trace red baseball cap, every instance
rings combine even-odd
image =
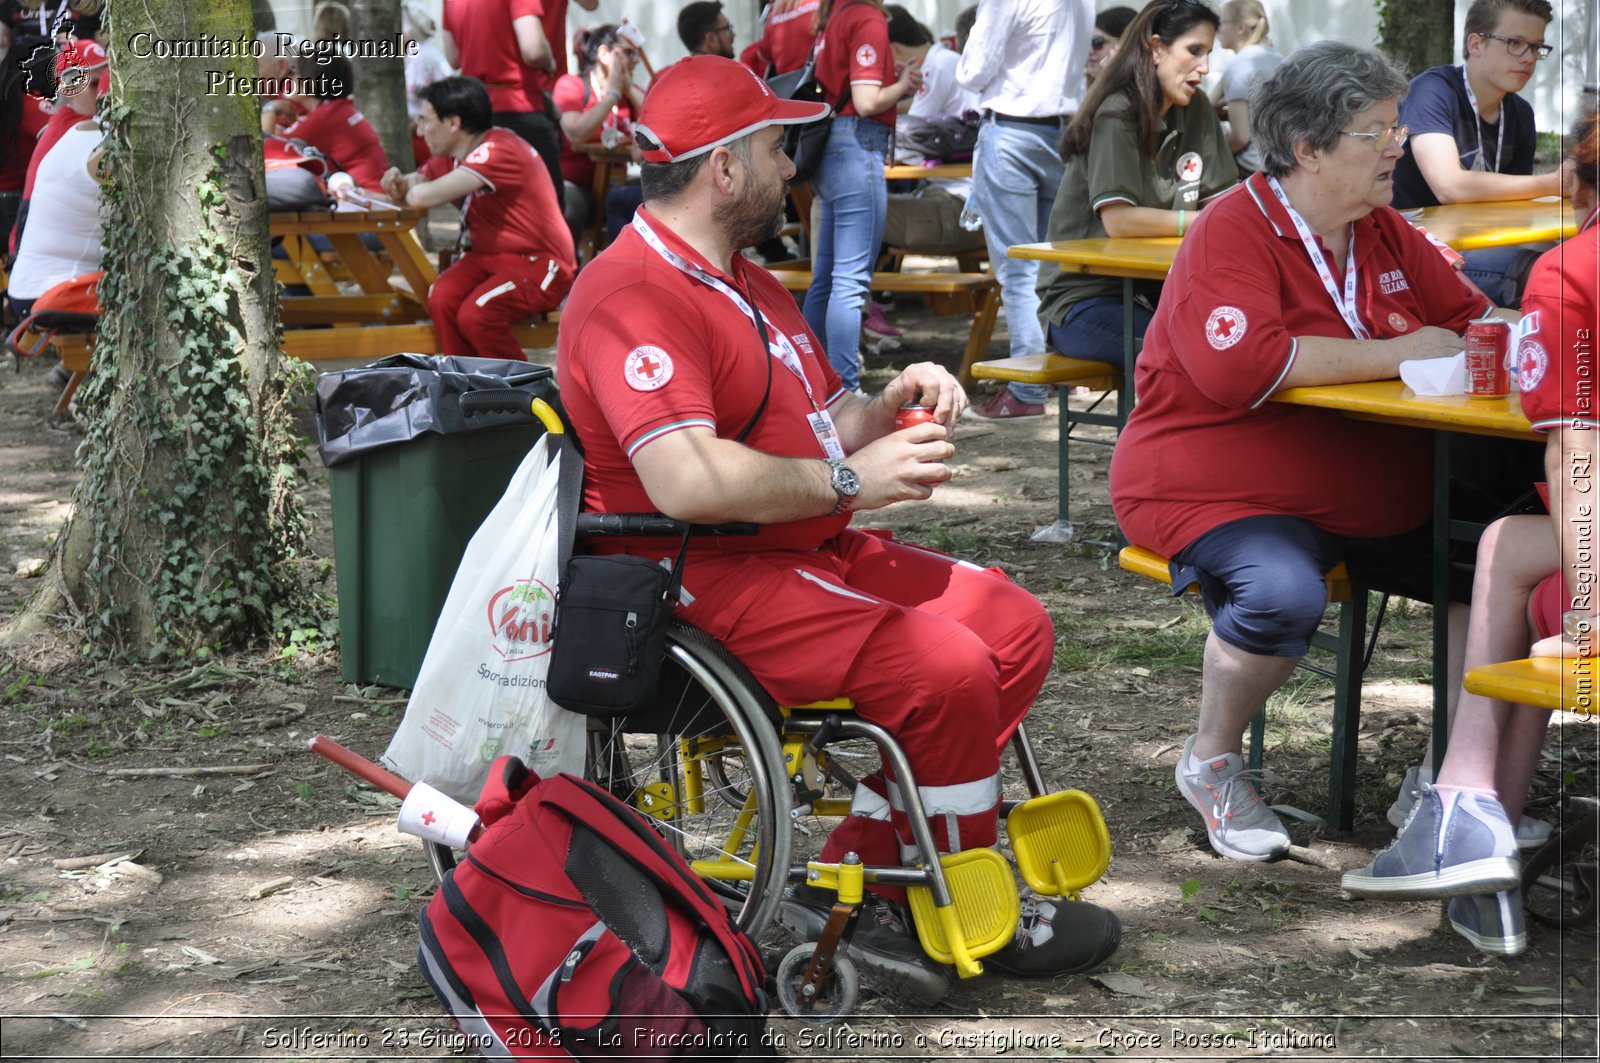
[[[56,68],[59,73],[76,66],[88,72],[108,66],[108,56],[102,45],[91,39],[72,40],[57,53]]]
[[[634,127],[645,163],[669,163],[691,158],[768,126],[807,123],[825,118],[832,109],[827,103],[780,99],[760,77],[735,60],[713,55],[697,55],[682,59],[665,71],[649,89]]]

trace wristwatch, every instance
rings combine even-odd
[[[1582,610],[1569,610],[1563,614],[1562,621],[1563,632],[1567,640],[1575,643],[1594,637],[1600,629],[1600,616]]]
[[[840,460],[829,458],[828,463],[831,468],[831,485],[839,498],[828,516],[835,516],[849,511],[860,489],[860,482],[857,474]]]

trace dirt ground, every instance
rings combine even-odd
[[[1318,861],[1247,865],[1216,858],[1172,782],[1172,766],[1194,719],[1203,618],[1193,605],[1120,570],[1106,549],[1030,542],[1055,507],[1054,417],[962,428],[958,477],[926,504],[897,506],[867,521],[1006,569],[1047,604],[1059,627],[1058,664],[1029,720],[1053,784],[1091,792],[1109,823],[1114,854],[1108,875],[1085,896],[1120,913],[1125,929],[1121,952],[1099,976],[1027,982],[988,976],[960,985],[928,1015],[868,994],[849,1024],[816,1032],[776,1018],[772,1040],[792,1056],[829,1059],[988,1057],[1174,1059],[1594,1059],[1598,968],[1594,933],[1530,927],[1530,950],[1514,960],[1484,957],[1449,929],[1438,903],[1366,903],[1341,894],[1336,867],[1359,867],[1392,836],[1383,816],[1404,767],[1420,760],[1426,725],[1429,610],[1409,604],[1390,611],[1363,701],[1358,829],[1342,836],[1291,820],[1291,833]],[[322,732],[376,758],[400,718],[404,692],[342,685],[335,650],[286,660],[247,655],[188,672],[163,672],[63,653],[50,662],[0,660],[0,1055],[9,1058],[456,1059],[460,1043],[414,966],[415,920],[432,888],[418,845],[393,830],[393,804],[305,750],[308,736]],[[0,617],[31,593],[75,486],[76,428],[48,424],[47,364],[0,372]],[[1331,687],[1309,676],[1273,710],[1267,760],[1272,800],[1320,811],[1325,790]],[[1563,779],[1594,792],[1596,733],[1592,723],[1557,719],[1538,789],[1549,798]],[[905,347],[871,359],[878,372],[917,353],[954,363],[965,324],[900,305]],[[1090,536],[1110,533],[1105,447],[1077,447],[1072,465],[1074,515]],[[322,551],[332,553],[326,478],[316,460],[308,492]]]

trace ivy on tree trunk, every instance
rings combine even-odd
[[[86,426],[80,456],[85,471],[57,555],[59,589],[83,623],[88,643],[102,654],[186,658],[288,629],[306,598],[295,566],[306,538],[297,486],[300,455],[290,426],[287,377],[280,348],[275,280],[271,264],[257,98],[247,93],[210,92],[212,71],[254,77],[254,58],[134,58],[130,44],[139,33],[170,41],[249,39],[253,35],[252,0],[146,0],[107,5],[113,92],[103,108],[107,138],[103,312],[92,373],[78,401]]]

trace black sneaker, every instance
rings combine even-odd
[[[870,892],[864,899],[847,955],[860,967],[864,980],[881,993],[918,1005],[931,1005],[941,1001],[950,988],[950,969],[926,955],[904,908]],[[804,883],[793,888],[780,905],[776,922],[791,933],[808,942],[819,939],[836,898],[832,892]]]
[[[1120,946],[1121,925],[1114,912],[1087,902],[1060,900],[1044,900],[1025,891],[1016,936],[1012,944],[984,959],[984,963],[1008,974],[1026,977],[1045,977],[1087,973],[1103,965]]]

